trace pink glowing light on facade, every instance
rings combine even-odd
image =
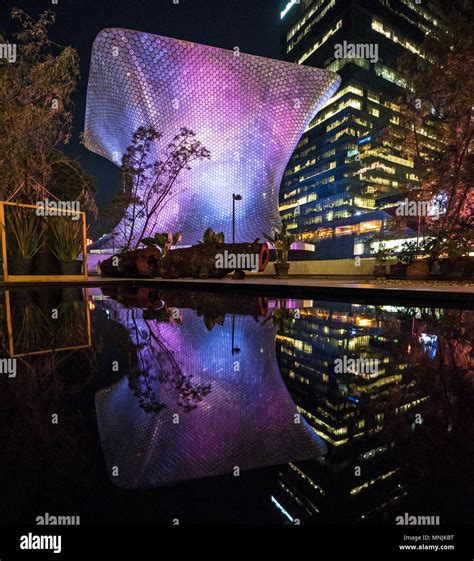
[[[180,177],[183,191],[167,205],[159,218],[158,229],[162,231],[183,230],[185,244],[196,243],[209,225],[231,237],[232,210],[232,193],[237,192],[243,196],[237,207],[238,241],[252,240],[280,225],[278,202],[280,185],[285,168],[303,132],[319,110],[338,88],[340,81],[339,75],[328,71],[198,44],[124,29],[106,29],[99,33],[93,47],[86,108],[85,138],[87,148],[105,157],[119,165],[134,131],[140,126],[152,126],[164,135],[163,142],[167,143],[183,127],[191,128],[211,154],[211,160],[199,162]]]

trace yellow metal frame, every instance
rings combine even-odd
[[[88,279],[86,243],[87,238],[86,231],[86,213],[83,211],[77,211],[66,209],[62,210],[62,212],[74,214],[78,212],[81,216],[82,225],[83,249],[83,273],[79,275],[12,275],[8,274],[8,261],[6,237],[5,205],[10,206],[37,209],[36,205],[16,203],[12,202],[0,201],[0,227],[1,247],[3,258],[3,278],[4,282],[28,282],[32,281],[39,282],[64,281],[79,281]]]
[[[91,323],[89,306],[88,289],[84,288],[84,294],[85,314],[87,325],[87,337],[88,343],[84,345],[73,346],[47,349],[25,353],[15,354],[14,345],[13,328],[11,316],[10,290],[5,290],[5,307],[6,313],[7,331],[9,350],[9,355],[16,358],[35,355],[44,354],[53,352],[77,350],[92,347],[91,327]]]

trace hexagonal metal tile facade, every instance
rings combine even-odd
[[[180,175],[180,194],[171,200],[160,214],[157,229],[161,231],[183,231],[185,245],[198,242],[208,226],[225,233],[227,241],[232,237],[232,192],[243,196],[236,204],[236,241],[250,241],[279,226],[278,198],[280,185],[285,168],[305,128],[340,85],[339,75],[328,71],[126,29],[104,29],[96,38],[93,47],[87,97],[85,132],[85,146],[119,165],[133,134],[139,126],[152,126],[163,135],[164,146],[184,127],[189,128],[211,153],[211,159],[192,163],[192,169]]]

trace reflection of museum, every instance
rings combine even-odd
[[[391,447],[397,444],[384,434],[387,418],[397,414],[399,409],[407,410],[423,401],[423,396],[418,395],[413,377],[408,371],[407,357],[403,356],[397,334],[397,320],[396,309],[392,308],[340,303],[314,302],[313,307],[300,309],[300,320],[287,320],[281,335],[277,335],[277,349],[281,373],[300,411],[316,432],[328,444],[329,454],[320,461],[292,464],[280,470],[274,496],[288,518],[298,518],[302,522],[318,521],[357,521],[374,518],[378,519],[406,493],[398,478],[399,467],[392,457]],[[345,355],[379,359],[378,374],[334,374],[334,360]],[[393,335],[386,326],[394,325]]]

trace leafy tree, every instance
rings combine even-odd
[[[96,216],[99,212],[94,198],[95,192],[95,178],[87,173],[81,166],[79,162],[69,158],[59,151],[55,151],[51,160],[51,166],[52,172],[48,186],[49,192],[60,200],[67,201],[79,200],[83,209],[93,211]]]
[[[424,219],[431,231],[441,232],[460,218],[467,217],[474,209],[474,196],[472,185],[474,156],[472,150],[473,132],[474,78],[472,72],[474,61],[474,38],[472,32],[472,9],[469,14],[462,4],[455,1],[447,3],[438,3],[439,8],[444,10],[443,25],[426,35],[420,56],[407,52],[399,59],[399,70],[404,79],[405,85],[398,103],[401,108],[400,125],[406,127],[407,131],[404,141],[406,156],[413,159],[420,173],[420,186],[413,188],[413,194],[417,199],[430,200],[437,198],[442,202],[443,212],[439,221],[429,217]]]
[[[79,59],[76,51],[71,47],[61,47],[49,39],[48,32],[54,21],[54,12],[45,11],[35,20],[19,9],[13,9],[12,18],[20,23],[20,30],[9,43],[17,44],[17,60],[13,64],[5,60],[0,60],[0,136],[2,140],[2,149],[0,153],[0,171],[2,178],[0,186],[0,199],[8,199],[13,197],[20,201],[36,201],[39,193],[42,197],[57,187],[67,174],[64,187],[68,196],[80,200],[89,208],[96,210],[93,200],[93,182],[81,169],[79,164],[61,152],[60,148],[70,141],[72,130],[73,108],[72,96],[79,76]],[[66,174],[67,168],[72,173]]]

